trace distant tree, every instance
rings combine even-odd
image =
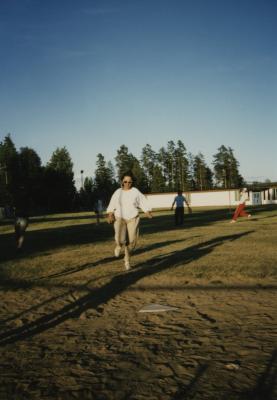
[[[239,164],[234,155],[233,151],[229,146],[228,148],[223,145],[218,149],[218,152],[214,156],[214,162],[213,160],[214,169],[216,184],[224,188],[231,188],[240,187],[243,183],[243,179],[238,170]]]
[[[188,161],[186,148],[181,140],[178,140],[177,144],[172,141],[168,141],[166,149],[163,147],[159,150],[157,158],[161,167],[162,171],[166,184],[166,188],[168,191],[187,190],[189,186],[189,180],[188,169],[189,163]]]
[[[153,186],[157,185],[154,181],[154,170],[157,164],[158,160],[157,154],[156,153],[149,144],[145,144],[147,145],[142,149],[141,158],[141,165],[144,171],[145,177],[146,175],[148,191],[153,191]]]
[[[212,179],[213,175],[211,170],[206,164],[204,157],[202,153],[197,153],[199,154],[194,157],[193,168],[193,174],[195,186],[194,188],[197,190],[211,189],[213,185],[213,183]]]
[[[174,188],[175,190],[179,190],[179,189],[183,191],[187,190],[189,186],[188,167],[189,162],[188,161],[186,148],[181,140],[178,140],[177,145],[176,145],[174,154],[175,156],[175,172],[173,180],[174,184]]]
[[[205,185],[206,185],[205,189],[213,189],[214,185],[213,180],[214,175],[210,167],[206,166],[206,180]]]
[[[100,152],[97,156],[95,175],[94,184],[94,198],[101,198],[106,205],[108,201],[115,188],[116,184],[114,176],[113,166],[110,162],[106,162],[104,157]]]
[[[175,170],[175,145],[173,141],[169,141],[167,144],[167,148],[165,149],[164,147],[160,148],[159,152],[158,153],[158,160],[161,166],[163,175],[165,179],[167,191],[171,191],[175,190],[175,182],[174,178]]]
[[[14,204],[15,193],[19,183],[19,166],[18,153],[9,133],[6,137],[5,135],[3,142],[0,142],[0,198],[2,203],[5,203],[10,205]]]
[[[170,140],[167,144],[166,155],[166,164],[167,168],[168,184],[168,190],[172,191],[173,190],[177,190],[176,183],[176,150],[174,141]]]
[[[84,190],[88,193],[92,193],[94,187],[92,178],[86,177],[85,176],[84,185]]]
[[[133,163],[132,170],[131,170],[135,178],[135,182],[134,183],[137,188],[142,192],[144,193],[148,192],[149,188],[146,175],[138,160],[136,159],[134,159]]]
[[[127,171],[131,171],[133,168],[135,157],[128,151],[128,147],[124,145],[121,145],[119,149],[117,150],[117,154],[115,158],[117,172],[118,182],[120,182],[120,179],[121,175]]]
[[[229,187],[230,187],[234,188],[243,186],[245,183],[243,177],[240,175],[239,170],[239,163],[237,159],[235,158],[233,150],[234,149],[228,148],[230,161],[229,183]]]
[[[85,210],[92,211],[94,207],[94,184],[92,178],[88,177],[85,177],[83,187],[81,187],[78,194],[79,200],[79,207],[81,210]]]
[[[63,172],[68,175],[72,175],[73,177],[73,163],[71,159],[70,155],[66,147],[61,147],[63,148],[57,148],[53,153],[48,163],[47,162],[47,167],[60,172]]]
[[[63,148],[57,148],[53,153],[45,169],[44,174],[45,185],[46,191],[45,195],[49,211],[61,212],[70,211],[72,208],[73,200],[75,197],[76,190],[74,184],[73,164],[69,152],[64,146]]]
[[[162,169],[160,165],[155,165],[153,169],[153,177],[151,187],[151,192],[158,193],[165,192],[166,190],[166,183],[165,179],[163,175]]]
[[[33,211],[44,203],[43,199],[41,195],[43,191],[43,172],[41,164],[41,160],[37,153],[32,148],[26,147],[21,147],[18,156],[19,160],[20,176],[20,185],[25,188],[25,191],[29,199],[30,205],[33,209]]]
[[[189,152],[187,157],[188,161],[188,189],[191,190],[196,190],[196,183],[194,177],[195,174],[194,169],[194,158],[193,154]]]

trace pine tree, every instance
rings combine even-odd
[[[20,177],[20,183],[25,189],[26,194],[29,198],[30,206],[32,206],[34,212],[36,207],[37,208],[43,203],[43,199],[41,195],[43,191],[43,182],[41,160],[37,153],[32,148],[26,147],[22,147],[19,152],[18,159],[19,157]]]
[[[145,144],[147,145],[142,149],[141,160],[141,164],[145,175],[147,180],[147,184],[148,190],[152,191],[153,190],[153,186],[155,186],[154,177],[154,169],[158,161],[158,159],[157,155],[149,144]]]
[[[199,154],[194,157],[193,169],[194,173],[194,178],[195,188],[196,190],[200,190],[211,189],[213,185],[212,179],[213,175],[211,170],[210,169],[206,164],[204,157],[202,153],[197,153]]]
[[[74,184],[73,164],[69,152],[64,146],[63,148],[57,148],[53,153],[44,171],[44,175],[46,192],[45,194],[49,211],[62,212],[71,210],[76,191]]]
[[[166,162],[168,175],[168,191],[177,190],[176,175],[176,150],[174,141],[170,140],[172,141],[168,141],[167,145],[167,149],[166,152],[167,158]]]
[[[114,177],[114,173],[113,168],[111,163],[106,163],[104,156],[100,152],[97,156],[95,175],[94,184],[94,199],[99,198],[106,204],[115,188],[116,184]]]
[[[134,184],[140,191],[144,193],[148,192],[148,189],[147,178],[142,167],[137,159],[135,159],[133,163],[132,170],[131,170],[134,176],[135,180]]]
[[[173,182],[174,180],[174,186],[175,190],[180,190],[184,191],[188,189],[189,185],[188,174],[188,164],[187,153],[186,148],[181,140],[178,140],[177,145],[174,152],[175,156],[175,172]]]
[[[132,170],[135,159],[135,157],[128,151],[128,147],[124,145],[121,145],[119,149],[115,158],[118,180],[120,183],[120,179],[122,175],[123,174],[127,171],[131,171]]]
[[[175,156],[175,145],[173,141],[169,141],[167,144],[167,148],[166,149],[163,147],[159,150],[158,155],[158,160],[161,166],[163,175],[164,175],[167,191],[171,191],[175,190],[175,165],[176,161]]]
[[[158,193],[165,192],[166,190],[166,183],[163,175],[161,166],[159,165],[155,165],[153,169],[153,177],[151,187],[151,192]]]
[[[223,188],[231,188],[240,187],[243,183],[243,179],[238,170],[239,164],[234,155],[233,150],[229,146],[228,148],[223,145],[218,149],[218,152],[214,156],[214,161],[213,161],[216,183]]]
[[[15,200],[15,195],[17,188],[19,184],[19,166],[18,153],[9,133],[8,135],[4,137],[4,141],[0,143],[0,203],[6,203],[6,205],[13,205]]]
[[[196,183],[194,177],[194,158],[193,154],[189,152],[187,157],[188,161],[188,189],[191,190],[195,190],[196,188]]]
[[[73,177],[73,164],[69,153],[65,146],[61,148],[57,148],[53,153],[47,165],[50,168],[56,171],[62,172],[68,175],[72,175]]]

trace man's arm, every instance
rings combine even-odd
[[[171,209],[172,210],[176,201],[176,198],[174,198],[174,200],[172,204]]]

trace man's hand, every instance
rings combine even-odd
[[[110,224],[114,223],[115,219],[114,214],[113,213],[109,213],[107,217],[107,222]]]

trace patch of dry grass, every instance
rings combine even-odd
[[[277,269],[277,255],[276,251],[277,233],[277,221],[276,207],[253,209],[251,220],[241,219],[235,224],[229,224],[230,215],[226,209],[195,209],[192,215],[186,215],[184,227],[178,229],[174,226],[172,213],[165,211],[156,212],[152,220],[143,218],[141,222],[141,236],[138,248],[132,259],[133,267],[144,270],[135,284],[146,285],[146,286],[158,281],[162,284],[189,284],[194,283],[217,284],[267,284],[276,283]],[[0,256],[2,260],[0,268],[0,276],[6,284],[31,285],[51,285],[65,287],[78,287],[89,285],[101,285],[114,275],[123,271],[122,259],[117,260],[113,259],[113,229],[103,220],[99,226],[95,223],[94,213],[76,213],[45,216],[32,219],[26,235],[25,249],[20,256],[16,255],[14,249],[13,226],[7,223],[0,226]]]

